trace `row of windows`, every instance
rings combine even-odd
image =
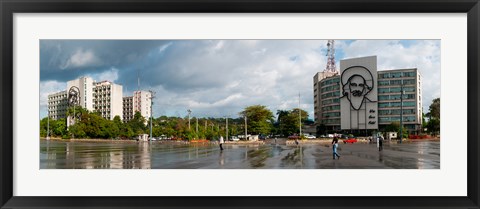
[[[340,82],[340,78],[339,77],[335,77],[337,78],[329,79],[321,83],[321,87],[322,86],[333,84],[338,83]]]
[[[401,87],[394,87],[392,88],[378,88],[378,92],[381,93],[400,93],[401,91]],[[405,92],[415,92],[415,87],[404,87],[403,90]]]
[[[400,100],[401,98],[401,94],[398,94],[394,95],[379,95],[378,98],[380,101],[387,100]],[[415,94],[404,94],[403,97],[403,99],[415,99]]]
[[[379,121],[380,123],[393,122],[398,122],[400,121],[400,117],[379,117]],[[403,118],[403,122],[415,122],[416,118],[415,116],[404,116]]]
[[[416,73],[415,71],[413,72],[399,72],[383,73],[379,73],[379,78],[392,78],[409,77],[416,77]]]
[[[335,103],[339,103],[340,101],[340,99],[339,98],[336,98],[332,99],[327,99],[322,101],[322,105],[325,105]]]
[[[380,110],[378,111],[379,115],[400,115],[400,109],[396,109],[392,110]],[[415,114],[415,109],[404,109],[403,112],[403,114]]]
[[[324,113],[323,116],[324,117],[340,117],[340,112],[332,112],[328,113]]]
[[[379,87],[380,86],[393,85],[401,85],[403,81],[403,85],[414,85],[416,83],[415,79],[408,79],[406,80],[382,80],[378,82]]]
[[[340,86],[338,85],[334,85],[332,86],[328,86],[321,89],[322,94],[324,92],[326,92],[335,90],[339,90],[340,88]]]
[[[400,107],[401,105],[401,103],[399,102],[379,102],[378,105],[379,108],[397,107]],[[406,101],[408,102],[403,102],[403,107],[415,107],[416,103],[417,102],[411,101]]]
[[[340,110],[340,106],[338,105],[333,105],[335,106],[330,106],[322,107],[322,111],[327,111],[336,110]]]
[[[338,97],[340,96],[340,92],[338,91],[334,92],[332,92],[324,94],[321,95],[321,97],[322,99],[327,98],[334,97]]]
[[[324,119],[323,121],[322,119],[322,124],[340,124],[340,119]]]

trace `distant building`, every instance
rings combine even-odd
[[[403,82],[403,123],[405,128],[412,134],[417,134],[421,131],[422,121],[422,85],[421,76],[417,68],[376,71],[376,57],[364,57],[345,60],[341,61],[342,74],[348,68],[350,68],[346,80],[342,82],[342,76],[334,73],[324,72],[319,72],[313,77],[314,101],[314,115],[315,123],[319,132],[326,133],[331,133],[344,131],[349,132],[362,132],[362,130],[376,131],[377,130],[382,131],[393,122],[400,122],[400,106],[401,85]],[[350,86],[348,82],[350,77],[356,77],[358,76],[363,78],[362,86],[365,85],[364,89],[360,91],[362,96],[358,96],[352,99],[352,92],[343,90],[342,84],[347,88],[353,88],[354,85]],[[346,93],[342,98],[342,92]],[[341,122],[343,117],[344,123]]]
[[[88,77],[80,77],[80,78],[73,80],[67,82],[67,87],[66,91],[68,96],[69,91],[74,87],[78,88],[80,90],[79,99],[79,103],[78,105],[90,111],[94,111],[93,100],[93,95],[94,81],[92,78]]]
[[[56,120],[62,118],[66,118],[67,111],[68,107],[67,98],[67,93],[66,91],[63,91],[48,95],[48,116],[52,119]]]
[[[48,106],[49,114],[52,119],[67,118],[67,110],[69,106],[68,99],[70,91],[75,91],[78,95],[78,105],[92,112],[99,112],[101,116],[107,119],[112,119],[118,115],[122,120],[123,114],[123,93],[122,86],[109,81],[95,82],[91,77],[80,77],[80,78],[73,80],[67,82],[67,90],[48,95]],[[66,124],[71,125],[68,119]]]
[[[322,129],[322,132],[329,131],[340,130],[340,83],[340,77],[338,74],[329,72],[318,72],[314,77],[314,116],[315,124]]]
[[[400,97],[402,88],[401,85],[403,83],[403,121],[404,126],[409,132],[418,134],[420,132],[422,124],[422,99],[421,76],[419,72],[416,68],[404,69],[381,71],[378,72],[378,107],[379,127],[381,130],[393,122],[400,122],[400,107],[401,101]]]
[[[132,119],[133,119],[134,116],[136,112],[140,112],[143,117],[148,120],[151,116],[151,96],[152,98],[151,92],[147,91],[135,91],[134,93],[133,91],[133,96],[123,97],[123,120],[126,122]]]
[[[123,88],[121,85],[115,84],[109,81],[103,81],[94,83],[94,94],[93,92],[94,99],[93,99],[95,111],[100,113],[102,117],[112,120],[115,116],[119,116],[121,120],[123,117]]]

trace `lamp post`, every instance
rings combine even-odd
[[[190,116],[192,111],[189,109],[187,110],[188,114],[188,127],[190,131]]]
[[[48,111],[47,116],[47,133],[46,140],[49,140],[50,139],[49,134],[49,112],[51,111],[47,110]]]
[[[298,108],[299,112],[299,137],[301,138],[302,135],[301,124],[302,126],[301,121],[301,116],[300,101],[300,92],[298,96],[299,96],[299,104]]]
[[[151,106],[150,109],[151,109],[150,112],[151,116],[150,114],[150,140],[151,142],[153,137],[152,133],[152,131],[153,125],[152,127],[153,122],[152,124],[153,118],[153,100],[155,97],[155,92],[151,90],[150,91]]]
[[[401,82],[401,101],[400,108],[401,106],[400,119],[400,139],[399,143],[401,144],[402,143],[403,133],[403,79]]]
[[[228,116],[225,116],[226,120],[226,139],[228,142],[228,130],[229,132],[228,127]]]
[[[245,123],[245,140],[247,140],[247,117],[246,113],[244,117]]]

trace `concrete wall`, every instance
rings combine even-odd
[[[341,60],[340,65],[341,78],[340,86],[341,100],[340,98],[341,118],[341,129],[378,129],[378,107],[377,100],[378,96],[377,89],[377,60],[376,56],[371,56],[369,57],[365,57]],[[361,96],[355,96],[356,91],[361,91]],[[360,86],[365,84],[368,86]]]

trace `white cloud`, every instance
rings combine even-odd
[[[110,81],[115,82],[119,77],[119,70],[113,67],[108,70],[104,71],[99,72],[101,73],[93,74],[89,74],[88,76],[93,78],[94,80],[99,81]]]
[[[87,50],[79,49],[73,53],[67,60],[67,61],[60,66],[61,69],[65,69],[83,67],[93,66],[98,65],[102,62],[97,58],[92,50]]]

